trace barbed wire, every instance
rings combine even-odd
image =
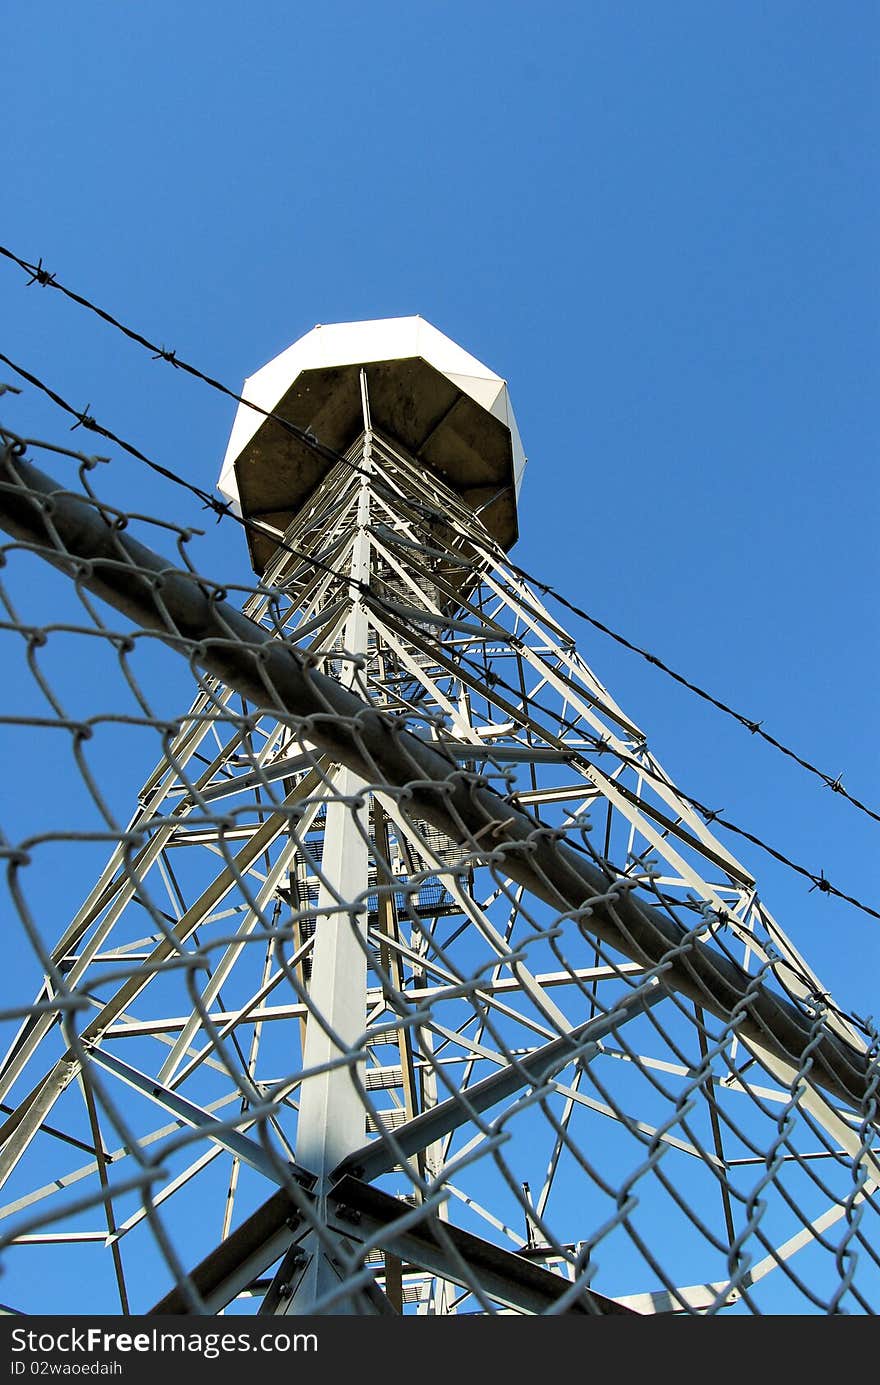
[[[811,888],[841,899],[871,917],[880,920],[880,911],[842,892],[826,878],[823,870],[818,873],[790,858],[760,838],[725,817],[722,810],[711,810],[699,799],[689,793],[676,780],[676,792],[685,801],[699,812],[708,825],[716,824],[747,840],[788,868],[811,882]],[[631,768],[645,774],[650,774],[650,769],[642,762],[620,750],[614,750],[615,757]],[[493,671],[493,683],[513,694],[518,694],[518,690],[498,673]],[[555,717],[561,728],[572,731],[581,730],[574,722],[564,717]],[[460,662],[471,665],[476,672],[480,672],[480,665],[468,655],[459,654]],[[536,699],[530,699],[531,705],[546,711]],[[601,743],[597,741],[596,749],[601,750]]]
[[[301,428],[276,413],[248,400],[224,384],[178,356],[176,352],[152,342],[140,333],[124,324],[108,312],[58,281],[57,277],[43,268],[41,260],[37,265],[30,265],[5,246],[0,246],[0,255],[14,262],[31,276],[29,283],[54,288],[70,300],[87,309],[131,340],[153,353],[153,359],[161,360],[199,380],[238,403],[246,405],[257,413],[280,424],[286,432],[331,461],[346,460],[335,450],[326,446],[309,431]]]
[[[630,652],[635,654],[691,692],[737,722],[752,735],[762,740],[820,780],[824,785],[874,821],[880,824],[880,814],[867,804],[850,793],[842,783],[842,772],[833,777],[765,730],[762,723],[739,711],[674,669],[657,655],[631,641],[538,578],[508,560],[512,570],[546,595]]]
[[[572,860],[565,841],[534,820],[514,851],[502,850],[515,806],[498,795],[484,798],[451,760],[446,772],[473,790],[440,794],[461,850],[444,864],[421,813],[433,785],[425,755],[443,752],[401,730],[392,714],[339,698],[339,686],[304,658],[299,700],[281,675],[298,660],[275,636],[230,608],[227,590],[182,561],[181,570],[144,546],[95,495],[93,459],[80,453],[81,508],[71,512],[72,485],[40,484],[13,443],[4,506],[15,488],[32,532],[2,545],[3,577],[30,598],[32,558],[60,563],[89,619],[80,632],[104,641],[125,693],[161,739],[163,801],[151,775],[134,817],[117,824],[83,755],[84,728],[50,680],[94,682],[94,660],[39,664],[45,644],[64,631],[23,620],[10,600],[10,626],[22,636],[29,668],[69,735],[83,785],[115,850],[82,912],[49,951],[45,919],[25,899],[24,879],[50,894],[52,921],[66,877],[46,875],[44,851],[86,840],[87,821],[59,834],[31,834],[5,848],[10,903],[47,983],[33,1004],[0,1010],[0,1018],[28,1016],[0,1070],[32,1048],[25,1098],[4,1101],[0,1159],[37,1176],[17,1183],[0,1219],[4,1263],[38,1255],[42,1232],[90,1236],[113,1250],[120,1303],[140,1308],[154,1263],[174,1287],[154,1312],[217,1312],[210,1277],[190,1260],[190,1243],[205,1244],[204,1212],[223,1212],[215,1155],[282,1193],[245,1222],[218,1233],[226,1268],[252,1265],[254,1220],[336,1262],[331,1286],[310,1305],[316,1314],[349,1305],[377,1282],[393,1294],[397,1238],[440,1259],[466,1310],[497,1313],[500,1270],[518,1273],[526,1312],[618,1311],[633,1288],[636,1311],[762,1312],[771,1271],[804,1311],[875,1310],[877,1275],[877,1034],[864,1054],[834,1039],[825,995],[793,999],[768,936],[746,984],[720,1001],[706,964],[741,983],[746,974],[718,918],[689,916],[650,869],[631,882],[607,878],[596,850],[592,887],[563,895],[556,864]],[[371,1135],[331,1171],[325,1210],[298,1144],[308,1090],[338,1071]],[[352,1034],[337,1029],[302,970],[331,919],[365,975]],[[135,682],[129,654],[158,633],[194,669],[201,699],[175,723],[150,708],[149,685]],[[316,840],[334,810],[364,863],[352,889],[332,874]],[[150,617],[124,636],[87,597],[106,579]],[[358,755],[364,787],[355,794],[329,776],[319,748],[332,730]],[[254,718],[263,715],[291,738],[273,748],[301,755],[294,793],[274,794],[270,731]],[[256,1054],[239,1037],[264,1024],[275,985],[290,1025]],[[51,1146],[84,1147],[92,1163],[68,1172],[26,1140],[35,1123]],[[428,1095],[416,1108],[379,1104],[382,1091],[400,1089],[408,1060]],[[224,701],[204,671],[210,650],[227,663],[243,702]],[[844,1119],[821,1095],[833,1058],[855,1111]],[[236,771],[254,774],[258,801],[211,803],[209,784],[234,795]],[[531,1169],[566,1162],[560,1184],[533,1201],[526,1180]],[[211,833],[210,879],[230,882],[234,893],[206,898],[199,834]],[[297,1036],[302,1023],[325,1035],[336,1056],[313,1062]],[[444,939],[437,880],[470,928]],[[631,897],[637,887],[656,914],[650,951]],[[77,1124],[73,1100],[52,1104],[75,1073],[86,1089]],[[245,669],[262,667],[266,698],[251,710]],[[380,796],[390,828],[365,820],[363,793]],[[576,1028],[551,1001],[560,979],[571,989]],[[45,1292],[28,1259],[14,1282],[33,1298]],[[218,737],[219,758],[198,760],[200,731]],[[168,1125],[144,1129],[145,1100],[158,1104]],[[284,1299],[293,1278],[283,1262],[269,1292]],[[135,926],[105,929],[129,899]],[[153,1256],[139,1259],[138,1226],[154,1238]],[[410,930],[382,928],[383,901]],[[150,659],[138,667],[161,688],[166,673]],[[520,982],[516,1008],[505,1004],[504,982]],[[468,867],[481,873],[479,890],[462,889]],[[192,531],[152,519],[187,544]],[[88,1212],[107,1219],[106,1233],[89,1230]],[[801,1243],[810,1246],[802,1272],[791,1262]],[[466,1208],[462,1227],[448,1211],[454,1197]],[[607,972],[602,993],[583,967]],[[739,1043],[753,1044],[756,1056],[738,1061]],[[409,1293],[426,1291],[408,1266]],[[206,619],[189,617],[190,595]]]
[[[681,791],[681,796],[700,812],[708,823],[715,823],[748,841],[789,869],[811,882],[811,888],[840,899],[867,916],[880,920],[880,911],[832,883],[821,869],[816,871],[797,862],[759,837],[722,816],[720,812],[708,809],[700,800]],[[164,477],[188,490],[203,500],[207,493],[168,468],[151,460],[137,448],[118,437],[85,411],[78,411],[36,376],[17,365],[0,351],[0,360],[44,393],[57,405],[89,429],[105,437]],[[285,539],[273,533],[271,537],[280,549],[359,590],[363,596],[381,605],[383,600],[369,585],[341,572],[331,565],[288,544]],[[229,515],[243,527],[265,534],[265,530],[259,523],[239,515],[212,497],[205,501],[222,517]],[[367,478],[371,474],[355,468]],[[6,436],[16,436],[3,429]]]
[[[848,790],[843,782],[843,772],[832,776],[764,728],[763,722],[736,709],[723,699],[673,668],[659,656],[634,642],[569,599],[555,588],[507,558],[511,570],[583,621],[658,670],[791,760],[876,823],[880,823],[880,813]],[[21,268],[29,277],[29,283],[51,288],[92,313],[134,342],[151,352],[154,360],[161,360],[201,381],[230,399],[249,408],[275,422],[305,445],[332,463],[341,461],[359,474],[366,474],[344,455],[325,445],[308,430],[301,429],[273,410],[265,409],[178,356],[177,352],[156,344],[90,300],[59,281],[56,275],[44,268],[40,258],[35,264],[24,259],[7,247],[0,245],[0,254]],[[227,512],[216,498],[194,489],[195,494],[218,513]],[[127,452],[132,450],[120,442]]]
[[[221,502],[213,495],[174,471],[150,458],[138,448],[101,424],[95,417],[88,413],[89,405],[83,410],[78,410],[36,375],[0,352],[0,360],[45,395],[62,410],[77,420],[71,431],[80,426],[103,437],[168,481],[183,488],[214,512],[218,519],[230,518],[248,532],[270,537],[277,546],[329,575],[339,575],[334,569],[313,555],[306,555],[288,545],[283,538],[257,521],[236,512],[229,502]],[[360,585],[354,579],[352,585]]]

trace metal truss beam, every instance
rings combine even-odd
[[[112,1055],[95,1046],[89,1050],[91,1060],[161,1107],[186,1125],[203,1130],[207,1138],[224,1147],[271,1181],[277,1183],[283,1181],[282,1160],[271,1158],[263,1146],[226,1122],[207,1114],[203,1109]],[[285,1175],[308,1181],[311,1175],[304,1169],[288,1164],[284,1171]]]
[[[287,714],[311,719],[308,738],[320,749],[371,783],[377,767],[387,784],[407,787],[413,812],[458,841],[492,833],[493,851],[503,854],[505,873],[552,906],[578,915],[596,895],[605,898],[614,881],[510,803],[417,736],[389,722],[382,713],[331,678],[319,673],[294,649],[223,602],[213,601],[200,581],[180,571],[132,537],[109,526],[98,511],[25,461],[6,454],[4,470],[10,483],[0,498],[0,525],[17,538],[40,546],[45,559],[68,573],[76,563],[78,582],[142,626],[153,630],[175,649],[186,648],[200,665],[259,706],[275,703]],[[664,963],[664,983],[727,1022],[735,1009],[740,1038],[795,1066],[808,1050],[812,1059],[811,1079],[846,1103],[859,1105],[869,1097],[870,1065],[866,1055],[825,1029],[818,1041],[805,1015],[714,948],[692,936],[683,948],[682,926],[626,889],[612,905],[597,903],[583,923],[588,930],[638,963]],[[155,596],[155,583],[161,582],[161,603]]]
[[[416,1225],[400,1230],[401,1202],[354,1177],[345,1177],[333,1190],[332,1208],[341,1227],[352,1240],[369,1238],[396,1257],[471,1290],[475,1284],[486,1297],[514,1310],[528,1314],[549,1314],[571,1287],[570,1282],[517,1253],[501,1248],[433,1215],[424,1216]],[[593,1315],[627,1315],[633,1311],[610,1298],[583,1287],[560,1312]]]
[[[585,1064],[599,1051],[599,1041],[663,998],[663,989],[656,983],[649,992],[647,988],[635,992],[607,1014],[591,1019],[558,1039],[532,1052],[468,1088],[462,1096],[451,1097],[410,1120],[394,1131],[394,1142],[401,1154],[409,1157],[468,1122],[472,1113],[482,1113],[527,1086],[540,1087],[570,1062]],[[390,1171],[396,1161],[391,1145],[383,1141],[372,1141],[351,1153],[335,1170],[334,1180],[351,1173],[368,1181]]]
[[[332,1190],[327,1200],[328,1214],[340,1235],[353,1243],[369,1238],[399,1259],[471,1289],[475,1281],[490,1299],[529,1315],[548,1313],[571,1287],[568,1281],[517,1253],[506,1250],[444,1221],[438,1231],[436,1214],[425,1214],[414,1227],[403,1230],[400,1225],[410,1208],[406,1204],[349,1175]],[[308,1222],[286,1191],[280,1189],[191,1272],[189,1277],[210,1313],[220,1312],[283,1255]],[[579,1314],[629,1314],[632,1309],[584,1287],[564,1311]],[[149,1310],[149,1315],[182,1315],[191,1312],[185,1292],[178,1285]],[[304,1203],[312,1204],[313,1196],[304,1188],[301,1194]]]

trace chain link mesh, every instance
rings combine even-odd
[[[372,515],[375,570],[360,606],[374,617],[363,654],[345,648],[356,593],[348,551],[355,498],[343,469],[252,590],[219,587],[197,569],[190,530],[102,503],[96,459],[4,434],[0,495],[5,686],[4,820],[7,962],[1,995],[5,1056],[0,1071],[0,1231],[6,1300],[19,1312],[53,1299],[67,1311],[298,1312],[309,1263],[330,1267],[313,1285],[308,1311],[438,1313],[877,1312],[877,1033],[833,1004],[761,905],[752,881],[666,802],[678,840],[675,873],[650,845],[649,789],[672,790],[625,719],[615,747],[580,711],[616,711],[601,684],[573,681],[573,648],[460,519],[457,539],[416,518],[403,460],[380,453],[403,515]],[[56,481],[47,489],[29,463],[51,450]],[[626,815],[625,770],[639,783],[638,819]],[[696,891],[686,853],[699,855],[711,887]],[[479,661],[472,627],[482,612]],[[524,666],[542,674],[526,689]]]

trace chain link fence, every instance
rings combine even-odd
[[[404,676],[385,669],[383,706],[357,658],[345,653],[328,586],[318,639],[308,582],[226,589],[197,570],[190,530],[103,504],[96,459],[1,432],[0,508],[5,686],[2,856],[5,864],[0,1244],[5,1302],[12,1311],[228,1312],[467,1313],[876,1313],[880,1301],[877,1035],[870,1025],[837,1009],[754,911],[747,950],[726,912],[669,890],[658,862],[639,852],[614,865],[597,815],[573,825],[531,808],[521,778],[487,740],[479,765],[457,752]],[[528,762],[564,800],[564,764],[534,755]],[[455,627],[433,637],[454,657]],[[39,453],[51,454],[52,479],[34,464]]]

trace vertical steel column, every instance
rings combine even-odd
[[[333,1063],[355,1046],[366,1025],[367,977],[366,957],[369,811],[367,801],[358,802],[365,782],[344,765],[337,771],[326,813],[309,996],[326,1027],[311,1013],[307,1021],[303,1065],[306,1073]],[[296,1161],[319,1177],[316,1187],[322,1206],[327,1177],[340,1161],[364,1142],[365,1110],[349,1064],[339,1064],[304,1080],[301,1088],[296,1145]],[[350,575],[351,608],[344,629],[344,649],[353,660],[367,656],[369,627],[361,593],[369,582],[371,557],[370,519],[371,434],[365,372],[361,370],[361,388],[364,417],[364,442],[360,463],[361,475]],[[290,1297],[278,1305],[279,1314],[311,1314],[314,1304],[341,1279],[312,1231],[301,1244],[301,1273]],[[358,669],[353,661],[340,681],[351,687]],[[350,1300],[340,1301],[332,1311],[350,1314],[354,1309]]]

